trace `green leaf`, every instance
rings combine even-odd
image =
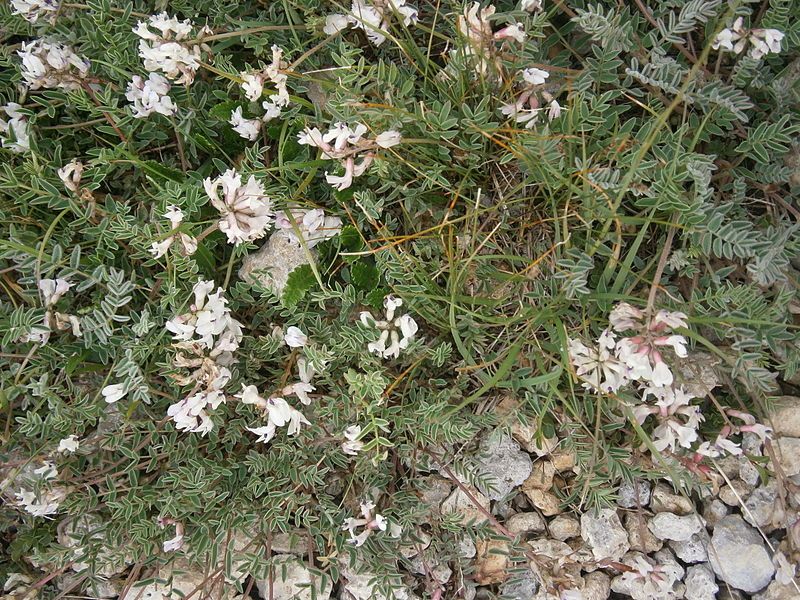
[[[288,307],[294,306],[304,297],[306,293],[317,284],[312,268],[309,264],[304,264],[294,269],[288,276],[287,283],[282,296],[282,303]]]
[[[378,284],[380,276],[377,268],[373,265],[361,261],[354,263],[351,267],[351,274],[352,282],[358,290],[370,290],[375,288]]]

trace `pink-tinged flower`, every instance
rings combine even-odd
[[[166,238],[152,244],[150,251],[155,258],[159,258],[165,255],[173,243],[178,241],[180,245],[180,251],[183,256],[187,256],[196,252],[198,246],[197,241],[194,237],[182,232],[177,231],[183,222],[184,216],[183,212],[177,207],[173,205],[168,205],[166,211],[162,216],[170,222],[170,228],[173,233]]]
[[[602,393],[614,393],[628,382],[628,368],[616,358],[612,352],[615,347],[613,335],[607,330],[600,335],[596,348],[589,348],[579,340],[570,339],[568,348],[570,359],[576,371],[576,375],[584,382],[584,387],[596,390]]]
[[[527,36],[522,25],[520,23],[509,25],[498,31],[493,34],[494,40],[501,40],[509,38],[514,40],[519,43],[524,43],[527,38]]]
[[[623,332],[634,329],[639,329],[643,327],[644,312],[625,302],[620,302],[612,310],[609,316],[609,323],[614,330],[619,332]]]
[[[272,203],[259,182],[251,175],[246,184],[242,185],[242,176],[232,169],[214,180],[208,178],[204,180],[204,186],[213,206],[220,212],[222,218],[219,222],[219,228],[228,237],[228,242],[236,245],[263,237],[273,220]],[[220,187],[222,192],[221,197],[219,193]]]

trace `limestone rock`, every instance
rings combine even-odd
[[[528,489],[538,489],[546,491],[551,489],[555,472],[555,468],[551,462],[547,460],[538,460],[533,466],[531,474],[522,484],[523,490]]]
[[[620,521],[616,511],[612,509],[606,508],[595,512],[591,511],[584,513],[581,517],[581,536],[587,543],[596,559],[605,559],[620,560],[630,548],[627,534]]]
[[[481,468],[482,473],[490,476],[492,489],[482,489],[481,491],[492,500],[499,500],[508,496],[513,489],[528,479],[533,467],[530,456],[521,450],[519,444],[506,434],[496,432],[484,438],[481,444],[477,461]]]
[[[326,600],[331,597],[332,585],[330,579],[325,575],[317,573],[312,573],[304,562],[294,557],[287,555],[274,556],[273,574],[271,578],[272,596],[273,600]],[[261,597],[265,599],[270,598],[270,578],[255,581]]]
[[[508,553],[508,545],[505,541],[495,540],[483,540],[476,543],[477,552],[475,576],[475,582],[481,585],[485,585],[501,583],[507,579],[508,575],[507,569],[509,560]]]
[[[257,283],[270,290],[277,296],[281,295],[286,285],[290,273],[296,268],[310,262],[309,255],[316,257],[316,250],[306,250],[302,246],[291,240],[279,230],[272,234],[264,245],[257,251],[245,257],[239,271],[240,278],[250,283]]]
[[[500,586],[500,594],[504,599],[513,600],[530,600],[537,592],[539,585],[538,580],[532,571],[529,571],[524,574],[513,574],[510,579]]]
[[[684,581],[686,587],[685,596],[685,600],[714,600],[716,599],[719,588],[715,581],[714,573],[706,564],[690,566],[687,570],[687,574]]]
[[[620,486],[618,493],[617,503],[620,507],[627,508],[646,507],[650,500],[651,491],[649,482],[643,481],[637,481],[633,483],[625,481]]]
[[[376,584],[376,574],[368,571],[357,571],[349,567],[346,562],[340,561],[342,581],[340,596],[340,600],[410,600],[414,598],[399,578],[392,581],[393,596],[388,596],[378,591]],[[297,598],[306,598],[306,596],[298,596]],[[326,594],[324,600],[330,597]],[[276,596],[275,600],[279,600]]]
[[[700,531],[704,526],[700,517],[697,514],[682,516],[675,515],[671,513],[662,512],[657,514],[653,517],[648,525],[650,530],[656,538],[663,540],[688,541],[692,536]]]
[[[642,577],[637,573],[631,573],[627,572],[614,578],[611,583],[611,590],[619,594],[629,596],[634,600],[676,600],[683,597],[684,587],[680,582],[684,574],[683,570],[674,560],[670,560],[667,555],[666,560],[650,559],[638,553],[631,553],[625,556],[623,562],[636,569],[641,560],[659,568],[659,578]]]
[[[748,498],[752,488],[743,481],[739,480],[733,480],[730,485],[726,485],[721,488],[719,492],[719,499],[727,505],[733,507],[737,507]]]
[[[747,522],[756,527],[760,527],[769,532],[782,525],[785,517],[785,512],[779,500],[777,479],[772,478],[767,484],[755,489],[748,497],[744,504],[742,515]]]
[[[663,541],[654,536],[648,527],[648,521],[646,517],[636,512],[630,512],[625,515],[625,528],[627,532],[631,549],[647,554],[655,552],[659,550],[663,547]]]
[[[576,519],[570,516],[564,515],[558,515],[548,525],[549,532],[552,537],[557,540],[562,541],[580,536],[581,530],[580,522]]]
[[[573,553],[573,549],[566,543],[551,539],[541,538],[543,539],[534,540],[528,543],[532,550],[537,555],[539,555],[553,559],[558,559],[568,556]]]
[[[536,512],[525,512],[516,514],[509,518],[505,525],[508,530],[515,534],[539,533],[545,531],[545,523],[543,518]]]
[[[525,495],[534,506],[540,510],[546,516],[553,516],[560,513],[560,503],[558,498],[552,493],[536,489],[525,489],[523,491]]]
[[[800,474],[800,438],[785,437],[780,439],[773,441],[773,446],[780,465],[784,473],[787,477],[791,477]],[[774,470],[774,465],[770,464]]]
[[[793,584],[782,584],[774,580],[763,592],[753,595],[753,600],[796,600],[799,596],[797,589]]]
[[[441,514],[456,513],[462,516],[461,523],[466,524],[470,522],[477,524],[485,522],[489,519],[485,513],[478,509],[474,503],[460,487],[457,487],[444,501],[441,505]],[[488,512],[490,505],[490,500],[477,490],[469,486],[465,486],[481,508],[482,507]]]
[[[662,484],[657,484],[653,490],[651,495],[650,508],[654,513],[667,512],[679,515],[686,515],[694,513],[695,509],[694,504],[689,498],[676,494],[669,488]]]
[[[689,393],[699,398],[705,397],[715,388],[719,385],[719,381],[715,367],[720,363],[720,359],[715,356],[705,352],[693,352],[691,360],[687,360],[677,361],[677,369],[685,390]]]
[[[775,570],[762,538],[758,532],[747,524],[739,515],[729,515],[720,520],[714,528],[710,544],[708,548],[709,562],[717,577],[731,586],[748,593],[758,592],[770,582]]]
[[[708,561],[707,548],[710,542],[710,536],[703,528],[699,532],[691,536],[689,540],[683,541],[670,541],[668,544],[678,558],[685,563],[690,564]]]
[[[768,424],[772,427],[775,435],[779,435],[787,437],[800,438],[800,398],[791,396],[781,396],[773,401],[769,416]]]
[[[235,594],[226,586],[218,584],[215,590],[210,590],[206,574],[204,569],[190,565],[185,559],[179,558],[169,564],[161,567],[151,580],[157,579],[151,583],[139,585],[135,584],[128,589],[126,593],[120,596],[119,600],[131,600],[173,598],[185,597],[191,594],[197,595],[197,589],[202,590],[210,596],[222,600],[233,600]],[[306,596],[298,596],[298,600],[306,600]],[[327,600],[328,596],[320,595],[321,600]],[[282,600],[276,594],[273,600]],[[220,592],[220,586],[225,588]],[[284,596],[285,600],[291,597]]]
[[[713,527],[717,522],[728,514],[729,510],[727,506],[718,499],[712,499],[706,502],[703,512],[703,516],[708,526]]]
[[[584,586],[582,590],[582,600],[606,600],[610,594],[611,578],[600,570],[584,575]]]

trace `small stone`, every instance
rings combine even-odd
[[[500,500],[509,495],[513,489],[523,483],[530,476],[533,466],[530,456],[521,450],[519,444],[506,434],[495,432],[482,440],[477,459],[483,474],[490,476],[491,488],[481,490],[490,500]]]
[[[526,449],[528,451],[540,457],[544,457],[552,453],[558,446],[558,437],[552,437],[550,438],[542,438],[538,441],[535,437]]]
[[[552,493],[536,489],[529,489],[527,490],[523,490],[526,496],[535,507],[542,511],[545,516],[553,516],[560,513],[560,503],[558,498]]]
[[[478,541],[476,545],[477,550],[476,567],[474,578],[475,582],[480,585],[485,585],[501,583],[507,579],[508,575],[507,571],[509,559],[508,554],[508,545],[505,541],[495,540],[487,540],[483,541]]]
[[[713,527],[718,521],[727,515],[729,511],[727,506],[718,499],[713,499],[706,503],[703,512],[703,516],[709,527]]]
[[[615,509],[604,508],[596,512],[591,511],[584,513],[581,517],[581,536],[587,543],[596,559],[605,559],[620,560],[630,548],[627,534],[620,521]]]
[[[551,537],[557,540],[562,541],[580,536],[581,531],[580,522],[576,519],[570,516],[564,515],[558,515],[548,523],[548,527]]]
[[[505,525],[508,530],[515,535],[533,533],[539,533],[545,531],[545,523],[543,518],[536,512],[517,513],[509,518]]]
[[[696,514],[684,516],[680,516],[669,513],[664,512],[656,514],[647,526],[656,538],[663,540],[688,541],[695,534],[699,532],[703,527],[703,523],[700,517]]]
[[[683,384],[684,389],[692,395],[698,398],[704,398],[715,388],[719,385],[719,381],[716,371],[716,367],[721,363],[720,359],[711,354],[703,352],[693,352],[691,360],[686,360],[678,361],[676,366]]]
[[[740,457],[738,474],[740,479],[749,486],[751,490],[757,485],[760,479],[760,473],[756,466],[746,457]]]
[[[785,518],[785,512],[779,499],[777,481],[774,477],[767,484],[756,489],[752,492],[744,503],[742,515],[747,522],[754,526],[764,529],[769,532],[782,525]]]
[[[659,550],[663,547],[663,542],[654,536],[648,527],[648,522],[645,516],[635,512],[630,512],[625,515],[625,528],[627,532],[631,549],[647,554],[655,552]]]
[[[576,462],[574,453],[570,451],[561,449],[555,451],[550,455],[550,459],[557,472],[560,473],[571,470],[575,467]]]
[[[707,551],[707,547],[710,541],[710,535],[703,529],[692,536],[689,540],[683,541],[669,541],[668,544],[678,558],[685,563],[690,564],[708,561]]]
[[[800,438],[786,437],[773,441],[773,447],[783,473],[788,477],[791,477],[800,474]],[[775,470],[774,465],[770,461],[770,469]]]
[[[543,538],[542,539],[534,540],[528,543],[534,553],[539,556],[547,557],[553,559],[558,559],[563,558],[572,554],[573,550],[567,543],[555,540]]]
[[[769,554],[759,533],[751,527],[738,515],[728,515],[719,521],[714,528],[710,544],[708,548],[709,562],[717,577],[731,586],[748,593],[758,592],[769,583],[775,571]]]
[[[408,588],[404,586],[401,580],[397,578],[391,581],[393,596],[388,596],[376,590],[378,577],[375,573],[368,571],[357,571],[350,568],[346,561],[340,561],[342,581],[340,593],[340,600],[410,600],[414,597],[409,593]],[[307,597],[305,596],[288,596],[285,600],[293,600]],[[274,600],[284,600],[275,595]],[[325,600],[330,596],[324,596]]]
[[[289,275],[295,268],[310,263],[309,259],[316,256],[316,250],[307,250],[291,240],[279,230],[272,234],[265,245],[257,251],[246,256],[239,271],[240,278],[249,283],[257,283],[273,292],[277,296],[281,295],[286,285]]]
[[[477,551],[474,541],[468,535],[464,535],[459,539],[457,549],[458,555],[463,558],[469,559],[476,557]]]
[[[437,509],[450,494],[453,486],[450,480],[434,475],[430,475],[419,479],[418,493],[421,505]]]
[[[528,489],[538,489],[548,491],[552,486],[555,473],[555,468],[551,462],[547,460],[540,460],[534,464],[531,474],[522,484],[523,490]]]
[[[745,482],[738,480],[733,480],[730,485],[726,485],[721,488],[718,495],[720,500],[729,506],[734,507],[738,506],[748,498],[751,489]]]
[[[706,564],[694,565],[689,567],[684,582],[686,587],[685,596],[685,600],[715,600],[719,588],[715,581],[714,573]]]
[[[424,575],[430,574],[434,580],[443,585],[447,583],[452,576],[452,569],[445,563],[437,563],[428,556],[424,558],[420,554],[410,560],[413,573]]]
[[[680,582],[684,573],[682,568],[668,554],[664,557],[666,561],[662,561],[658,555],[653,559],[649,559],[641,554],[632,552],[625,556],[623,562],[628,565],[637,568],[637,561],[641,560],[659,566],[659,579],[638,577],[633,573],[624,573],[614,578],[611,583],[611,591],[630,597],[634,600],[676,600],[683,597],[684,587]]]
[[[500,586],[500,593],[502,598],[510,600],[530,600],[536,593],[540,584],[531,570],[527,570],[524,574],[512,574],[508,580]]]
[[[773,429],[774,434],[794,438],[800,438],[800,398],[792,396],[782,396],[773,400],[769,416],[768,423]]]
[[[679,515],[687,515],[695,512],[694,503],[688,498],[674,493],[667,487],[662,484],[657,484],[653,490],[650,502],[650,509],[656,513],[667,512]]]
[[[274,562],[271,589],[273,600],[309,600],[326,599],[330,598],[332,587],[330,580],[327,576],[311,572],[304,562],[288,555],[281,555],[273,558]],[[270,579],[255,580],[260,596],[265,599],[270,598]]]
[[[298,531],[287,533],[278,533],[273,535],[271,546],[271,550],[276,553],[300,555],[305,554],[308,550],[307,534],[305,530],[298,530]]]
[[[584,586],[582,590],[582,600],[606,600],[610,594],[611,578],[600,570],[584,575]]]
[[[633,508],[647,506],[650,500],[650,483],[640,480],[633,483],[625,481],[620,485],[618,492],[617,505],[624,508]]]
[[[458,486],[444,501],[441,506],[441,514],[456,513],[461,515],[461,523],[466,524],[473,522],[476,524],[485,523],[488,519],[486,513],[480,510],[464,491]],[[490,505],[490,500],[473,487],[465,486],[469,491],[473,498],[477,501],[478,505],[488,512]]]
[[[753,600],[798,600],[798,593],[797,589],[792,583],[786,584],[782,584],[774,580],[764,591],[753,596]]]

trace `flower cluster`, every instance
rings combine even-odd
[[[341,232],[342,223],[340,218],[333,216],[326,216],[322,209],[313,209],[309,210],[296,208],[288,208],[277,213],[275,223],[276,228],[286,237],[294,242],[310,249],[320,243],[337,235]]]
[[[353,0],[349,14],[332,14],[327,16],[324,31],[327,35],[332,35],[350,27],[363,30],[370,41],[377,46],[381,45],[388,36],[392,16],[395,12],[401,17],[404,27],[418,22],[418,12],[416,8],[406,4],[406,0],[375,0],[371,3],[360,0]]]
[[[354,177],[360,176],[367,170],[374,160],[375,153],[379,148],[386,149],[401,143],[401,134],[393,130],[385,131],[372,140],[363,136],[367,133],[366,125],[358,124],[352,128],[341,122],[337,122],[325,134],[316,128],[307,128],[297,136],[300,144],[319,148],[322,152],[322,159],[339,160],[345,171],[343,175],[333,175],[326,172],[326,181],[338,190],[343,190],[351,186]],[[360,158],[360,162],[356,162],[356,158]]]
[[[310,425],[310,423],[302,413],[291,406],[284,398],[277,396],[272,396],[266,399],[260,396],[256,387],[252,385],[247,386],[243,385],[242,392],[236,395],[243,403],[253,405],[261,411],[267,422],[265,426],[250,428],[246,428],[258,436],[257,442],[268,443],[275,435],[278,427],[287,426],[287,435],[292,436],[298,434],[302,424]]]
[[[370,312],[361,312],[359,318],[364,325],[378,330],[380,334],[378,339],[368,344],[368,350],[384,358],[397,358],[402,350],[408,347],[418,331],[418,325],[410,315],[406,314],[395,317],[395,311],[403,304],[402,299],[389,295],[384,298],[385,319],[376,321]]]
[[[181,549],[184,544],[184,525],[181,521],[177,521],[173,519],[160,517],[158,520],[158,526],[163,529],[171,525],[175,525],[175,536],[172,538],[163,542],[163,552],[173,552]]]
[[[201,45],[189,39],[193,30],[193,24],[188,20],[180,21],[175,17],[170,18],[166,11],[149,17],[149,22],[139,21],[133,31],[139,38],[139,54],[143,61],[145,69],[150,72],[161,71],[170,79],[180,84],[191,84],[200,65]]]
[[[75,193],[79,193],[84,167],[83,163],[74,158],[73,160],[57,170],[57,174],[64,185],[66,189]]]
[[[39,281],[38,286],[42,299],[42,303],[45,309],[45,313],[42,326],[34,327],[23,341],[33,341],[43,345],[47,343],[53,330],[64,331],[71,330],[76,337],[82,337],[80,319],[76,316],[55,311],[55,305],[70,289],[71,283],[64,279],[58,278],[56,279],[43,279]]]
[[[282,63],[283,51],[276,45],[272,45],[272,62],[263,72],[255,73],[241,72],[239,76],[243,79],[242,87],[248,100],[254,102],[262,97],[264,83],[269,80],[275,87],[275,93],[271,94],[268,99],[261,103],[265,113],[261,119],[247,119],[243,117],[241,107],[237,107],[231,114],[229,122],[240,136],[251,141],[255,140],[259,133],[262,122],[268,122],[279,117],[283,109],[289,105],[290,99],[287,87],[288,76],[280,70],[286,66]]]
[[[155,72],[151,72],[147,80],[143,80],[140,76],[134,76],[128,86],[125,97],[132,103],[133,114],[134,118],[144,118],[155,112],[167,116],[174,115],[178,108],[167,94],[171,87],[167,79]]]
[[[163,216],[170,221],[170,235],[164,239],[158,242],[153,242],[150,251],[155,258],[159,258],[165,255],[172,244],[177,241],[180,243],[181,254],[185,256],[193,254],[197,249],[198,244],[195,238],[178,230],[182,223],[184,218],[183,212],[177,207],[173,205],[169,205]]]
[[[30,148],[30,139],[28,127],[27,117],[20,112],[21,105],[11,102],[0,108],[7,115],[8,120],[0,119],[0,143],[3,148],[7,148],[13,152],[20,153],[27,152]]]
[[[482,8],[479,2],[474,2],[464,9],[463,13],[458,16],[457,27],[459,34],[464,38],[466,45],[459,50],[463,56],[471,58],[475,61],[476,72],[481,76],[489,75],[490,67],[494,66],[492,76],[501,70],[501,62],[495,51],[495,44],[509,39],[523,44],[527,36],[520,23],[509,25],[496,32],[493,31],[490,21],[496,10],[492,4]]]
[[[57,11],[60,3],[58,0],[10,0],[12,10],[12,14],[18,14],[31,23],[36,23],[38,19],[48,13],[53,13]]]
[[[259,182],[251,175],[245,185],[242,184],[242,176],[231,168],[221,176],[213,180],[209,178],[204,180],[204,187],[213,205],[220,213],[219,229],[227,236],[228,242],[236,245],[263,237],[273,220],[272,203]],[[221,187],[222,196],[218,195]]]
[[[723,29],[714,39],[712,46],[715,50],[720,49],[738,54],[742,52],[749,43],[750,47],[749,54],[753,59],[758,60],[771,53],[778,54],[781,50],[781,42],[785,34],[779,30],[758,28],[747,30],[743,25],[743,17],[738,17],[730,28]]]
[[[57,42],[39,39],[27,43],[22,41],[21,48],[18,53],[22,60],[21,74],[26,83],[31,89],[48,88],[59,88],[67,90],[73,90],[80,89],[84,84],[84,80],[89,71],[90,64],[88,60],[75,53],[71,47]]]
[[[241,324],[231,316],[221,287],[213,293],[214,282],[200,280],[194,287],[194,300],[189,313],[175,317],[166,323],[166,329],[173,334],[174,346],[178,351],[173,363],[176,368],[190,370],[186,375],[173,375],[173,379],[181,386],[193,385],[192,390],[187,398],[170,406],[167,413],[175,422],[177,429],[204,434],[212,430],[214,426],[207,411],[218,407],[225,399],[223,389],[232,376],[229,368],[235,361],[233,353],[237,350],[242,338]]]
[[[549,76],[549,72],[536,68],[530,68],[522,70],[522,77],[525,85],[515,102],[504,105],[499,109],[506,117],[512,117],[516,123],[524,123],[526,129],[530,129],[536,124],[541,113],[546,111],[548,119],[552,121],[561,115],[561,106],[553,95],[542,88]],[[546,106],[542,106],[542,99],[546,102]]]
[[[345,440],[341,445],[342,450],[346,455],[355,456],[364,449],[364,442],[359,439],[361,437],[362,429],[360,425],[351,425],[345,429],[343,433]]]
[[[15,495],[17,499],[19,506],[32,515],[43,517],[56,513],[61,503],[66,498],[66,490],[48,483],[58,477],[58,471],[52,462],[44,461],[43,466],[33,470],[30,477],[25,477],[24,485]]]
[[[361,503],[360,508],[361,508],[362,518],[355,518],[351,517],[345,520],[342,529],[349,532],[349,542],[353,544],[357,547],[362,546],[370,535],[375,531],[389,532],[390,537],[400,537],[402,531],[401,527],[395,523],[391,523],[384,517],[377,513],[373,513],[376,504],[368,500]],[[359,534],[355,533],[359,529],[363,529]]]

